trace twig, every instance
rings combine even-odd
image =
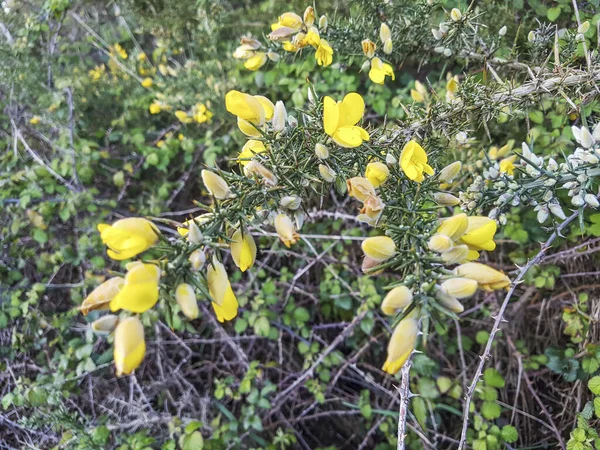
[[[458,450],[462,450],[466,446],[467,432],[469,421],[469,413],[471,401],[477,384],[483,372],[483,369],[487,360],[491,354],[491,349],[495,336],[498,331],[508,304],[517,286],[531,267],[537,264],[541,259],[552,243],[560,234],[563,229],[579,215],[579,211],[576,211],[563,222],[542,246],[538,254],[525,265],[520,271],[506,295],[498,313],[496,317],[486,345],[484,351],[480,357],[480,361],[471,383],[465,396],[462,425],[461,438],[458,446]]]
[[[406,425],[406,418],[408,411],[408,407],[410,395],[410,391],[409,387],[410,381],[410,372],[411,362],[409,356],[409,359],[402,368],[401,373],[401,384],[398,389],[400,397],[399,416],[398,420],[397,443],[397,450],[405,450]]]

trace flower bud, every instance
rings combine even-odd
[[[389,39],[385,41],[383,47],[383,52],[388,55],[392,53],[393,49],[393,44],[391,39]]]
[[[381,309],[384,314],[390,316],[395,315],[409,305],[410,305],[413,299],[413,293],[407,286],[402,285],[392,289],[392,290],[388,292],[381,305]]]
[[[389,27],[386,23],[382,23],[380,27],[380,39],[382,43],[384,43],[388,40],[391,39],[391,31]]]
[[[105,281],[94,289],[86,298],[80,306],[79,309],[83,315],[87,315],[90,311],[97,310],[102,310],[109,309],[109,305],[112,299],[119,293],[125,282],[125,279],[121,277],[114,277]]]
[[[186,236],[188,242],[192,244],[199,244],[203,242],[203,236],[198,226],[195,222],[194,220],[193,220],[189,222],[188,232]]]
[[[90,324],[94,333],[101,335],[106,335],[112,333],[115,329],[119,322],[119,316],[109,314],[101,317]]]
[[[141,322],[137,316],[132,316],[120,322],[116,328],[114,342],[114,362],[116,369],[116,375],[119,376],[133,372],[141,363],[144,357],[146,348],[144,334],[144,328]]]
[[[460,200],[456,197],[453,195],[445,193],[434,193],[433,196],[436,203],[442,206],[455,206],[459,204]]]
[[[288,123],[291,128],[293,128],[297,127],[298,123],[298,120],[293,116],[288,116]]]
[[[328,20],[326,16],[324,15],[322,15],[319,19],[319,29],[322,31],[326,31],[328,26]]]
[[[439,30],[435,28],[434,27],[431,31],[433,36],[434,36],[434,39],[439,40],[441,40],[443,37],[443,33]]]
[[[177,286],[176,291],[175,297],[178,304],[182,312],[188,319],[193,320],[199,317],[199,311],[197,303],[196,296],[194,290],[192,286],[188,284],[182,283]]]
[[[393,166],[397,164],[398,162],[397,158],[391,153],[389,151],[386,156],[386,164],[390,166]]]
[[[388,178],[390,173],[388,167],[384,164],[380,162],[373,162],[366,165],[365,178],[367,178],[373,187],[376,188],[380,187]]]
[[[452,312],[456,313],[456,314],[460,313],[464,311],[464,307],[456,298],[441,291],[436,294],[436,298],[441,305]],[[475,285],[477,288],[477,284],[475,281]],[[473,280],[468,280],[471,281]]]
[[[276,176],[268,169],[262,164],[257,161],[250,161],[244,168],[244,174],[249,177],[256,175],[261,176],[264,183],[270,186],[274,186],[277,185],[278,180]]]
[[[547,206],[551,213],[557,217],[562,220],[566,220],[566,216],[559,203],[549,203]]]
[[[346,181],[347,186],[348,194],[362,202],[369,196],[376,196],[375,191],[373,186],[367,178],[359,177],[354,177]]]
[[[335,181],[336,173],[335,171],[324,164],[319,164],[319,170],[320,174],[324,181],[331,183]]]
[[[280,132],[285,128],[287,121],[287,114],[285,106],[282,101],[277,101],[275,105],[274,110],[272,121],[272,126],[275,131]]]
[[[368,58],[372,58],[374,55],[376,48],[376,44],[369,39],[364,39],[361,43],[364,55]]]
[[[454,247],[450,250],[442,254],[442,259],[446,265],[451,265],[459,263],[466,261],[469,254],[469,249],[467,245],[459,245]]]
[[[460,21],[462,19],[462,15],[461,11],[457,8],[453,8],[451,11],[450,16],[453,21],[456,22]]]
[[[313,24],[315,20],[315,14],[314,9],[312,6],[308,6],[305,10],[303,16],[303,21],[306,26],[306,27],[310,28]]]
[[[444,56],[449,57],[452,55],[452,50],[449,48],[445,48],[443,52]]]
[[[505,36],[507,32],[507,28],[508,27],[504,26],[498,31],[498,35],[501,37]]]
[[[211,171],[205,169],[201,171],[201,175],[203,182],[209,193],[217,199],[225,199],[231,197],[232,195],[229,189],[229,187],[225,180],[220,176]]]
[[[329,156],[329,152],[328,148],[324,145],[318,142],[315,146],[315,153],[318,158],[323,159],[327,159]]]
[[[533,30],[529,32],[527,36],[528,42],[533,43],[536,39],[536,35],[534,31]]]
[[[294,225],[290,218],[285,214],[278,214],[274,221],[274,225],[277,233],[281,241],[289,248],[298,241],[299,237],[295,230]]]
[[[460,161],[456,161],[450,164],[443,168],[440,172],[439,178],[438,178],[441,183],[448,183],[452,181],[460,172],[462,168],[462,165]]]
[[[449,26],[447,22],[441,22],[439,25],[439,30],[443,33],[445,34],[446,33],[449,31]]]
[[[361,247],[365,255],[374,260],[380,262],[386,261],[396,253],[396,247],[393,239],[387,236],[378,236],[374,237],[369,237],[362,242]]]
[[[284,196],[280,201],[280,206],[283,208],[293,210],[297,210],[300,206],[301,202],[301,198],[295,195],[293,196]]]
[[[197,271],[203,266],[206,261],[206,256],[204,252],[204,251],[198,249],[193,252],[192,253],[189,258],[190,263],[193,271]]]
[[[392,334],[388,345],[387,354],[387,358],[382,368],[382,370],[390,374],[395,374],[402,368],[414,350],[419,331],[418,321],[411,317],[407,317],[399,323]]]
[[[447,252],[453,248],[454,244],[451,238],[445,235],[441,234],[434,234],[430,239],[428,243],[428,247],[433,251],[441,253]]]
[[[449,279],[443,282],[440,287],[442,292],[451,296],[455,298],[460,299],[471,297],[476,291],[478,287],[477,281],[471,279],[459,277]]]
[[[546,207],[542,207],[538,212],[537,217],[538,223],[542,224],[548,219],[549,215],[549,209]]]
[[[584,197],[585,202],[591,207],[594,208],[598,208],[599,205],[600,207],[600,204],[596,196],[588,193]]]
[[[235,231],[231,237],[230,250],[234,262],[242,272],[244,272],[253,266],[256,258],[257,248],[254,240],[250,233],[240,228]]]
[[[585,21],[580,25],[578,27],[577,32],[583,34],[584,34],[589,30],[590,26],[590,25],[589,21]]]
[[[469,262],[456,267],[454,271],[456,275],[477,281],[479,287],[489,292],[498,289],[502,289],[510,285],[510,279],[503,273],[481,263]]]
[[[277,53],[273,51],[269,51],[268,53],[267,51],[267,57],[273,62],[277,62],[280,60],[281,56]]]

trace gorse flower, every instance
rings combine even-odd
[[[433,168],[427,164],[428,158],[426,152],[418,143],[411,139],[403,148],[400,158],[400,164],[401,168],[407,177],[412,180],[420,183],[420,182],[424,181],[424,173],[431,175],[435,174]]]
[[[190,284],[182,283],[177,286],[175,296],[178,304],[183,314],[189,319],[193,320],[199,317],[199,310],[194,289]]]
[[[286,247],[291,248],[289,247],[294,244],[299,240],[299,236],[296,232],[294,225],[291,219],[285,214],[281,213],[276,216],[274,220],[274,225],[277,233],[280,239]]]
[[[131,258],[151,248],[157,241],[160,233],[157,227],[151,221],[141,218],[127,218],[116,221],[112,225],[104,224],[99,224],[97,227],[101,235],[101,240],[108,248],[107,253],[110,258],[117,260],[123,260]]]
[[[387,76],[391,77],[392,80],[395,80],[395,75],[391,64],[383,63],[380,58],[374,57],[376,58],[371,59],[370,71],[369,72],[369,77],[374,83],[382,85],[384,84],[385,78]]]
[[[382,312],[386,315],[391,316],[395,315],[413,302],[413,293],[407,286],[402,285],[394,288],[388,292],[382,303],[381,308]]]
[[[267,57],[267,53],[263,52],[257,52],[245,61],[244,66],[247,70],[254,71],[258,70],[265,65],[268,59]]]
[[[119,292],[125,282],[125,279],[121,277],[114,277],[105,281],[94,289],[85,299],[82,303],[79,308],[83,315],[87,315],[90,311],[108,309],[111,301]]]
[[[490,292],[494,290],[502,289],[508,287],[510,284],[510,280],[504,273],[483,264],[473,262],[469,262],[456,267],[454,271],[456,275],[476,281],[481,289]]]
[[[263,142],[258,140],[250,139],[246,143],[242,148],[242,150],[237,157],[237,161],[243,166],[247,165],[254,156],[258,154],[265,153],[267,150]]]
[[[212,263],[208,265],[207,274],[207,282],[210,295],[212,299],[212,305],[219,322],[229,321],[237,316],[238,308],[238,301],[231,287],[226,270],[223,264],[213,257]]]
[[[129,317],[119,323],[115,330],[114,347],[114,360],[117,376],[131,374],[142,362],[144,358],[146,348],[144,334],[144,328],[138,317]]]
[[[365,255],[375,261],[380,262],[384,262],[393,256],[396,252],[396,247],[393,239],[387,236],[378,236],[372,237],[366,239],[362,242],[361,247]]]
[[[332,64],[333,58],[333,53],[334,53],[333,49],[326,40],[321,38],[318,46],[315,53],[315,57],[319,66],[327,67]]]
[[[255,242],[252,236],[246,231],[240,228],[234,232],[231,238],[230,248],[232,257],[236,265],[243,272],[252,267],[255,261],[257,250]]]
[[[232,194],[226,181],[220,176],[211,171],[205,169],[201,171],[201,177],[205,186],[210,194],[217,199],[226,199],[232,196]]]
[[[376,195],[374,188],[370,181],[366,178],[362,177],[354,177],[346,181],[348,193],[350,196],[354,197],[363,203],[368,197]]]
[[[125,282],[117,294],[110,302],[110,310],[114,312],[122,309],[136,313],[141,313],[146,311],[154,306],[158,300],[159,294],[159,282],[161,274],[159,267],[153,264],[147,264],[137,261],[127,265],[128,272],[125,277]]]
[[[365,141],[369,141],[369,135],[367,131],[356,125],[361,119],[364,113],[364,99],[357,93],[348,93],[342,101],[335,102],[331,97],[327,96],[324,99],[323,123],[325,132],[340,146],[348,148],[358,147]]]
[[[415,348],[416,341],[419,331],[418,321],[414,318],[409,316],[402,320],[396,327],[393,332],[388,345],[387,354],[387,358],[382,368],[383,371],[392,375],[397,373],[404,365]]]
[[[274,105],[270,100],[263,96],[254,96],[234,90],[232,90],[227,93],[225,98],[227,111],[238,117],[238,126],[243,133],[255,137],[261,135],[259,130],[266,122],[272,119],[274,112]]]
[[[378,188],[386,181],[389,176],[389,170],[387,166],[383,163],[379,162],[372,162],[367,165],[365,172],[365,176],[369,181],[374,188]]]

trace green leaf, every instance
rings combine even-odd
[[[445,393],[450,389],[452,385],[452,381],[451,379],[447,377],[442,376],[437,378],[436,383],[440,392],[443,394]]]
[[[40,244],[43,245],[48,242],[48,236],[46,232],[42,230],[38,229],[36,229],[33,234],[33,238]]]
[[[489,334],[487,331],[481,330],[476,335],[475,339],[478,344],[482,345],[486,343],[489,338]]]
[[[511,443],[515,443],[518,439],[518,432],[516,428],[514,426],[510,425],[505,425],[501,430],[501,436],[504,442]]]
[[[185,430],[184,430],[186,434],[189,434],[201,428],[202,426],[202,422],[198,421],[193,421],[186,425]]]
[[[2,401],[1,401],[3,409],[5,410],[9,408],[13,403],[14,395],[13,393],[8,393],[2,397]]]
[[[301,308],[296,308],[293,314],[294,315],[294,319],[301,324],[305,323],[310,319],[310,315],[309,311],[305,308],[303,307],[299,307]]]
[[[600,418],[600,397],[596,397],[594,400],[594,408],[595,414],[597,418]]]
[[[595,372],[600,368],[600,364],[598,361],[595,357],[585,357],[582,361],[582,367],[585,372],[589,374],[591,374]]]
[[[561,8],[557,6],[557,7],[548,8],[547,15],[548,20],[552,21],[553,22],[557,20],[561,13]]]
[[[588,387],[592,393],[596,395],[600,395],[600,376],[595,376],[588,381]]]
[[[542,112],[537,110],[533,110],[529,112],[529,117],[531,121],[537,124],[542,124],[544,120],[544,116]]]
[[[247,329],[248,325],[247,321],[243,318],[239,317],[240,318],[237,318],[235,323],[234,328],[237,334],[241,334]]]
[[[487,368],[484,373],[483,378],[486,385],[491,387],[502,388],[505,386],[505,382],[502,376],[496,369],[492,368]]]
[[[419,424],[424,428],[426,427],[427,410],[424,399],[420,397],[415,397],[412,401],[412,409],[415,416]]]
[[[203,436],[199,431],[194,431],[193,433],[184,435],[180,437],[179,443],[181,450],[202,450],[204,445]]]
[[[483,401],[481,408],[481,413],[485,419],[491,420],[500,417],[501,413],[501,407],[496,402],[488,401]]]
[[[487,448],[486,441],[482,439],[478,439],[473,441],[473,450],[487,450]]]

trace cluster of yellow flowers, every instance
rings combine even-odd
[[[304,12],[303,17],[293,12],[287,12],[278,17],[278,21],[271,25],[271,32],[267,37],[273,42],[279,43],[286,52],[296,52],[309,46],[315,49],[315,55],[318,65],[326,67],[333,62],[333,50],[327,40],[320,36],[327,31],[327,17],[322,15],[315,26],[316,15],[313,7],[309,5]],[[265,65],[268,60],[276,62],[280,59],[280,55],[272,50],[265,50],[259,41],[249,36],[244,36],[232,56],[237,59],[245,60],[244,67],[249,70],[254,71],[258,70]]]
[[[395,74],[391,65],[383,62],[380,58],[375,56],[377,45],[369,39],[365,39],[361,42],[363,53],[368,59],[363,66],[364,69],[369,69],[369,77],[374,83],[382,85],[384,84],[385,77],[388,76],[393,80],[395,80]],[[392,53],[393,47],[391,32],[390,28],[386,23],[382,23],[380,27],[380,39],[383,46],[383,52],[388,55]]]

